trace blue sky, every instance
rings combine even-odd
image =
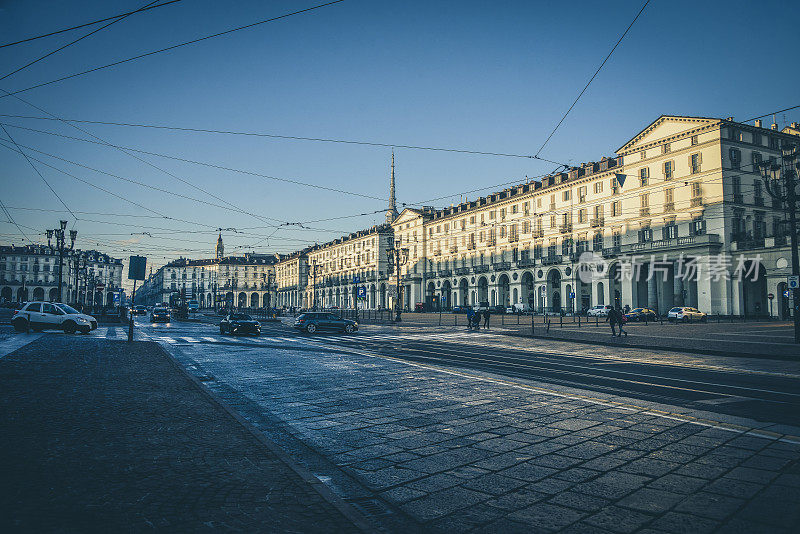
[[[467,149],[533,155],[639,9],[640,1],[375,2],[348,0],[343,3],[19,94],[34,104],[62,118],[141,123]],[[124,197],[114,197],[33,161],[71,210],[111,215],[66,214],[29,209],[65,210],[22,156],[0,146],[0,198],[33,241],[64,217],[79,231],[78,247],[100,249],[121,258],[139,252],[157,266],[177,256],[203,257],[212,253],[217,227],[238,229],[223,232],[227,251],[287,252],[383,221],[382,214],[303,225],[271,226],[381,210],[386,202],[139,154],[140,158],[171,173],[181,181],[117,150],[24,130],[20,126],[84,138],[89,136],[59,122],[0,117],[18,143],[83,165],[218,205],[228,202],[251,215],[158,192],[25,149],[29,155]],[[800,4],[778,0],[701,2],[653,0],[541,155],[560,162],[578,163],[607,156],[662,113],[745,119],[800,103],[798,69],[785,67],[800,43],[796,29]],[[388,195],[389,148],[192,133],[82,124],[82,129],[113,144],[384,198]],[[131,17],[1,82],[1,89],[13,91],[109,62],[306,7],[314,2],[187,0]],[[445,195],[454,196],[432,203],[439,206],[459,201],[459,193],[547,173],[555,166],[530,159],[480,156],[396,148],[398,202],[412,204]],[[147,2],[0,0],[0,40],[4,43],[135,9]],[[90,30],[85,29],[0,50],[0,76]],[[11,97],[0,98],[0,114],[42,116],[41,112]],[[22,243],[15,225],[0,221],[0,243]],[[785,121],[800,121],[800,109],[786,114]],[[218,197],[221,201],[187,185],[186,181]]]

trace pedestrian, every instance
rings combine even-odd
[[[623,309],[623,313],[626,314],[628,314],[630,311],[630,306],[627,304],[626,304]]]
[[[467,308],[466,316],[467,318],[467,324],[468,330],[472,330],[472,321],[475,313],[473,309],[471,308]]]
[[[476,311],[473,316],[472,322],[474,330],[480,330],[481,313],[480,311]]]
[[[623,332],[627,338],[628,332],[623,330],[623,326],[628,320],[626,314],[620,313],[619,316],[619,324],[618,322],[619,330],[619,337],[622,337]]]
[[[490,312],[488,308],[483,312],[484,325],[483,323],[483,325],[485,329],[489,329],[490,317]]]
[[[619,320],[619,313],[616,308],[617,307],[612,307],[609,311],[606,320],[610,325],[612,332],[612,337],[616,337],[616,326]]]

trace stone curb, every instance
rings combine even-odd
[[[235,420],[252,436],[314,489],[321,497],[335,508],[358,529],[365,533],[373,533],[378,532],[377,528],[354,507],[343,500],[308,470],[295,462],[286,452],[256,429],[236,411],[216,396],[196,377],[190,373],[158,343],[152,342],[168,361],[202,393]]]

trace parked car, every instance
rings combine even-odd
[[[681,321],[684,322],[689,322],[698,321],[703,322],[707,321],[707,314],[701,312],[695,308],[689,307],[675,307],[670,309],[667,315],[668,321],[673,322]]]
[[[160,322],[170,322],[171,316],[169,309],[161,307],[157,307],[152,310],[150,317],[150,321],[153,323]]]
[[[416,303],[414,308],[414,312],[420,313],[425,311],[425,307],[424,303],[420,302],[419,302],[417,303]]]
[[[452,313],[456,314],[467,313],[470,308],[471,310],[470,306],[463,305],[465,306],[457,306],[459,305],[452,307]]]
[[[612,307],[611,305],[595,305],[588,309],[586,315],[590,317],[607,317]]]
[[[630,321],[655,321],[658,317],[656,312],[654,310],[647,308],[634,308],[628,313],[624,316]]]
[[[79,331],[85,335],[97,328],[97,320],[92,316],[84,314],[65,304],[35,301],[26,303],[23,307],[15,312],[11,322],[17,332],[27,331],[29,327],[35,331],[40,331],[48,329],[57,329],[69,334]]]
[[[529,305],[525,303],[515,303],[513,306],[513,312],[511,313],[523,314],[527,314],[531,312],[531,309]]]
[[[355,320],[343,319],[334,314],[322,312],[307,312],[297,317],[293,325],[294,328],[308,333],[313,334],[319,331],[340,331],[349,334],[353,333],[358,330],[358,324]]]

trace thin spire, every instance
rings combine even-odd
[[[386,214],[386,223],[390,224],[397,218],[398,214],[396,207],[395,180],[395,170],[394,153],[392,148],[391,161],[390,188],[389,208]]]

